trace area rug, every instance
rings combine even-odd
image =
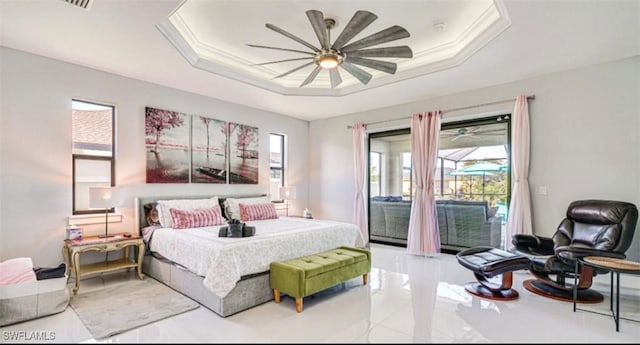
[[[173,316],[199,307],[198,303],[173,290],[165,285],[149,277],[145,277],[142,281],[137,279],[96,291],[82,293],[82,289],[71,299],[70,304],[73,309],[87,328],[96,339],[107,337]]]

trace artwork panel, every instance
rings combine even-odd
[[[257,127],[233,123],[229,123],[229,156],[230,170],[229,183],[234,184],[258,184],[259,176],[258,168],[259,166],[259,132]]]
[[[208,117],[198,116],[193,116],[192,129],[192,149],[191,153],[192,157],[191,178],[191,183],[226,183],[227,168],[226,151],[227,139],[226,130],[227,122]]]
[[[189,137],[191,116],[174,111],[149,107],[145,107],[145,136],[146,158],[146,183],[189,183],[190,152]]]

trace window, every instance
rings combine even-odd
[[[508,115],[443,124],[440,133],[440,145],[438,155],[438,163],[434,181],[436,198],[452,200],[486,201],[490,207],[504,208],[508,203],[510,197],[509,162],[508,148],[510,144],[509,119]],[[506,213],[500,215],[506,218]]]
[[[72,100],[72,196],[72,204],[73,214],[104,213],[103,209],[99,210],[91,209],[89,203],[89,187],[106,187],[115,185],[115,161],[114,156],[115,148],[114,144],[115,132],[115,107],[86,101]]]
[[[381,174],[381,158],[382,154],[379,152],[375,152],[371,151],[370,154],[370,160],[369,164],[370,174],[370,188],[369,193],[371,197],[378,196],[382,195],[381,182],[382,177]]]
[[[411,152],[403,152],[402,155],[402,196],[403,200],[411,200],[413,194],[412,185],[412,165]]]
[[[270,134],[270,193],[273,200],[280,200],[279,195],[279,188],[284,186],[284,150],[284,135],[278,134]]]
[[[445,250],[457,250],[464,247],[479,245],[496,245],[489,242],[499,238],[504,230],[510,196],[510,125],[509,114],[465,121],[444,123],[441,127],[434,177],[434,192],[441,244]],[[407,242],[412,197],[416,194],[412,178],[412,158],[410,128],[369,134],[369,226],[370,240],[374,242],[405,246]],[[484,234],[492,234],[490,239],[484,239]],[[478,213],[478,209],[484,209],[485,213]],[[477,219],[470,215],[480,215]]]
[[[406,200],[410,200],[411,182],[410,129],[402,129],[369,134],[369,171],[368,175],[369,185],[369,197],[400,197]]]

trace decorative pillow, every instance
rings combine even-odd
[[[156,225],[160,225],[159,217],[158,212],[156,207],[158,203],[153,203],[145,204],[144,207],[144,212],[146,217],[147,225],[151,226]]]
[[[265,197],[245,198],[227,198],[224,203],[225,209],[225,214],[228,219],[236,219],[240,220],[241,216],[239,206],[240,202],[246,205],[253,204],[262,204],[271,203],[270,196],[263,196]]]
[[[201,227],[219,225],[226,223],[222,217],[220,208],[217,204],[216,207],[199,209],[183,210],[172,208],[169,209],[171,216],[174,229],[180,229]]]
[[[248,204],[240,203],[239,206],[241,216],[240,220],[245,221],[259,220],[272,219],[279,219],[277,212],[273,203],[269,202],[270,203]]]
[[[207,208],[212,208],[218,205],[218,198],[216,197],[205,199],[187,199],[165,200],[158,200],[156,208],[158,212],[159,221],[162,226],[166,228],[174,228],[170,211],[170,208],[174,208],[180,210],[189,210]]]
[[[17,284],[20,283],[36,281],[37,279],[36,275],[33,269],[33,263],[31,257],[19,257],[0,262],[0,286]]]

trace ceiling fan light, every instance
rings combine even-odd
[[[327,69],[335,68],[339,64],[338,59],[336,56],[332,55],[326,55],[319,58],[318,62],[321,67]]]

